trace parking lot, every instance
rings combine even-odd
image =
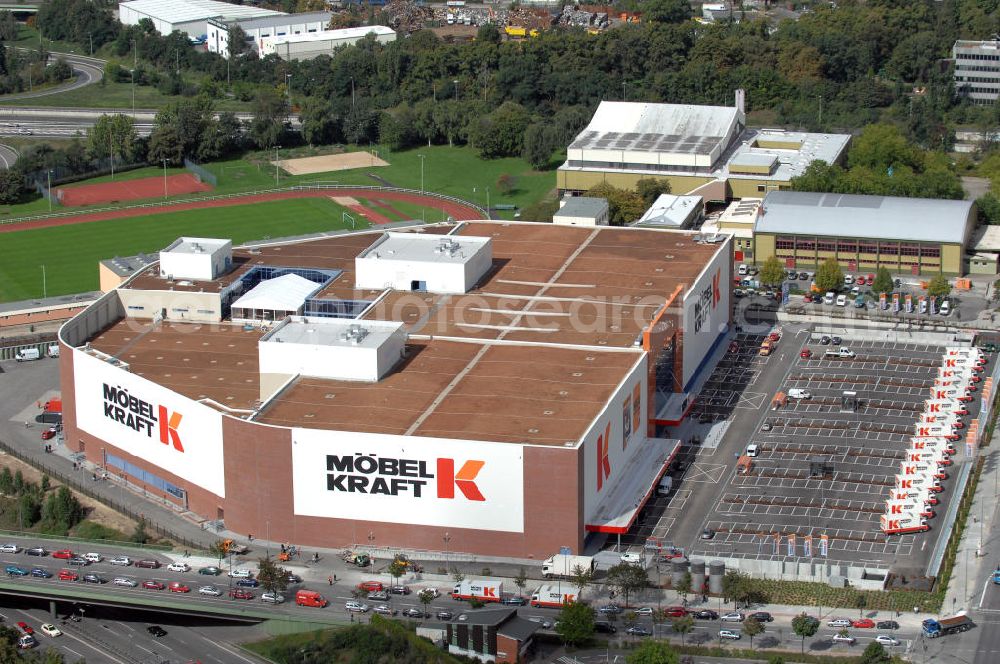
[[[931,532],[919,535],[885,536],[878,527],[885,501],[941,360],[943,348],[906,343],[843,340],[856,355],[852,358],[824,358],[826,348],[815,338],[804,335],[782,341],[795,346],[786,354],[787,370],[780,382],[780,391],[804,390],[810,393],[808,400],[789,398],[786,404],[775,409],[770,402],[775,395],[767,392],[759,404],[751,389],[723,404],[708,403],[703,407],[712,414],[754,403],[756,421],[747,440],[736,445],[756,444],[760,450],[748,474],[737,474],[734,455],[716,462],[725,467],[720,483],[724,485],[703,524],[715,534],[695,543],[690,555],[788,558],[789,536],[794,536],[795,556],[805,557],[804,538],[811,536],[811,556],[818,559],[821,535],[828,537],[828,560],[923,570],[939,532],[931,519]],[[952,495],[949,477],[936,512],[942,516]],[[844,391],[857,393],[857,408],[843,401]],[[812,350],[812,357],[799,357],[802,347]],[[686,476],[680,490],[692,489]],[[968,421],[977,414],[971,403]]]

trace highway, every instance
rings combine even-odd
[[[99,82],[103,77],[103,68],[107,61],[101,59],[66,53],[50,52],[49,63],[55,62],[60,56],[72,67],[74,74],[74,79],[63,84],[39,90],[5,95],[0,96],[0,103],[8,100],[37,98],[59,94]]]

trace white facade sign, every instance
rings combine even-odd
[[[731,247],[732,237],[720,246],[714,258],[699,276],[693,287],[689,288],[686,292],[683,304],[683,369],[682,384],[686,387],[718,337],[725,331],[729,321],[731,285]]]
[[[524,532],[523,451],[521,445],[446,439],[295,428],[292,449],[294,511],[296,515],[512,532]]]
[[[225,497],[223,438],[221,413],[141,377],[107,363],[82,351],[74,350],[74,382],[77,426],[84,431],[131,455],[142,459],[221,497]]]

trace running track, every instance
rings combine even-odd
[[[318,190],[293,191],[189,202],[150,208],[132,208],[44,219],[0,225],[0,233],[125,218],[147,217],[187,210],[230,206],[297,198],[327,198],[339,194],[390,201],[403,201],[437,209],[456,220],[469,220],[482,219],[482,213],[472,207],[455,202],[417,194],[365,189],[326,189]]]

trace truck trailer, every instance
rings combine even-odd
[[[535,607],[561,608],[565,605],[575,602],[577,598],[576,592],[571,588],[567,588],[563,589],[555,585],[542,585],[533,593],[530,602],[530,606]]]
[[[503,581],[499,579],[474,579],[470,580],[465,580],[460,583],[455,585],[452,592],[452,598],[456,600],[478,600],[484,602],[497,602],[501,601],[503,592]]]
[[[974,626],[972,622],[965,614],[960,614],[949,618],[944,618],[940,620],[930,619],[925,619],[922,623],[922,631],[925,637],[930,638],[937,638],[941,636],[968,631]]]
[[[594,568],[594,557],[557,554],[543,561],[542,568],[542,573],[544,578],[551,578],[555,577],[570,578],[574,575],[576,569],[579,567],[585,572],[592,572]]]

